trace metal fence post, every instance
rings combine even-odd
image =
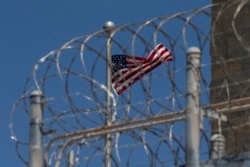
[[[192,47],[188,48],[186,53],[187,57],[187,61],[186,82],[186,92],[187,90],[186,99],[186,167],[199,167],[200,165],[199,144],[200,146],[200,115],[199,110],[200,78],[200,72],[199,70],[201,53],[200,49],[196,47]]]
[[[107,59],[106,66],[106,84],[107,88],[106,95],[106,115],[105,124],[108,126],[112,124],[112,118],[111,103],[111,99],[110,95],[111,89],[112,88],[111,85],[112,62],[111,44],[111,35],[115,27],[115,25],[113,22],[109,21],[108,21],[104,24],[103,28],[108,35],[108,37],[106,45],[107,52],[107,56],[106,61]],[[111,156],[112,158],[112,138],[111,134],[107,134],[105,138],[105,167],[111,167],[112,165]]]
[[[29,162],[28,166],[31,167],[42,167],[42,131],[41,131],[43,119],[43,94],[41,91],[35,90],[30,95],[30,122],[29,141]]]

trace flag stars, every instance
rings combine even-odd
[[[113,66],[113,70],[112,72],[114,73],[124,68],[128,68],[127,66],[126,59],[126,55],[113,55],[112,58]]]

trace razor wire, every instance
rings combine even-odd
[[[239,33],[236,22],[242,8],[244,8],[248,1],[233,1],[231,5],[224,4],[213,4],[190,11],[185,11],[165,16],[161,16],[139,23],[135,22],[117,26],[111,35],[112,54],[126,54],[144,57],[159,43],[163,43],[172,53],[174,61],[165,63],[140,80],[119,97],[113,92],[109,93],[111,100],[112,124],[111,128],[105,126],[105,114],[106,106],[105,101],[107,90],[106,83],[106,44],[109,36],[103,29],[90,34],[74,38],[55,50],[40,58],[25,82],[22,96],[13,104],[9,126],[12,140],[15,141],[17,154],[21,161],[27,164],[28,150],[28,124],[23,124],[29,120],[29,94],[35,90],[41,90],[45,96],[43,108],[44,112],[43,131],[43,142],[45,163],[49,166],[54,166],[58,164],[66,166],[68,162],[68,154],[73,150],[75,166],[99,166],[103,164],[105,148],[104,142],[106,133],[112,133],[112,165],[117,166],[179,166],[185,163],[185,130],[184,117],[177,117],[185,111],[186,82],[185,78],[186,66],[186,50],[191,46],[195,46],[201,49],[200,84],[200,99],[201,107],[205,110],[229,108],[234,106],[235,98],[231,98],[230,89],[232,85],[239,85],[243,82],[249,86],[249,79],[222,84],[211,87],[211,67],[218,65],[225,64],[239,60],[247,59],[249,55],[249,45],[243,35]],[[219,54],[219,49],[214,51],[217,61],[211,63],[211,58],[209,50],[212,45],[215,49],[214,28],[217,23],[211,25],[211,19],[215,15],[211,12],[211,8],[219,8],[217,18],[232,6],[236,7],[231,23],[234,35],[238,41],[247,52],[248,56],[234,57],[225,59]],[[201,132],[201,160],[207,160],[209,155],[211,128],[211,120],[204,117]],[[210,105],[210,93],[213,89],[219,92],[226,89],[227,97],[221,104]],[[138,127],[132,126],[135,122],[143,122],[143,126]],[[161,119],[166,118],[165,122],[153,123]],[[124,124],[132,125],[127,128],[122,128]]]

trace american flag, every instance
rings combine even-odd
[[[112,86],[115,91],[118,95],[122,94],[125,90],[148,73],[166,61],[172,61],[173,59],[171,54],[167,48],[165,48],[163,44],[158,44],[150,53],[146,58],[139,57],[135,56],[125,55],[113,55],[112,58],[113,67],[112,76]]]

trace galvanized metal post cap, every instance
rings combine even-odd
[[[38,90],[35,90],[31,92],[30,97],[39,96],[43,96],[43,95],[42,91]]]
[[[223,135],[219,134],[215,134],[211,136],[213,137],[210,138],[210,141],[214,142],[215,141],[220,141],[225,142],[225,137]]]
[[[192,46],[193,47],[189,47],[186,52],[186,54],[200,54],[201,52],[201,51],[198,47]]]

